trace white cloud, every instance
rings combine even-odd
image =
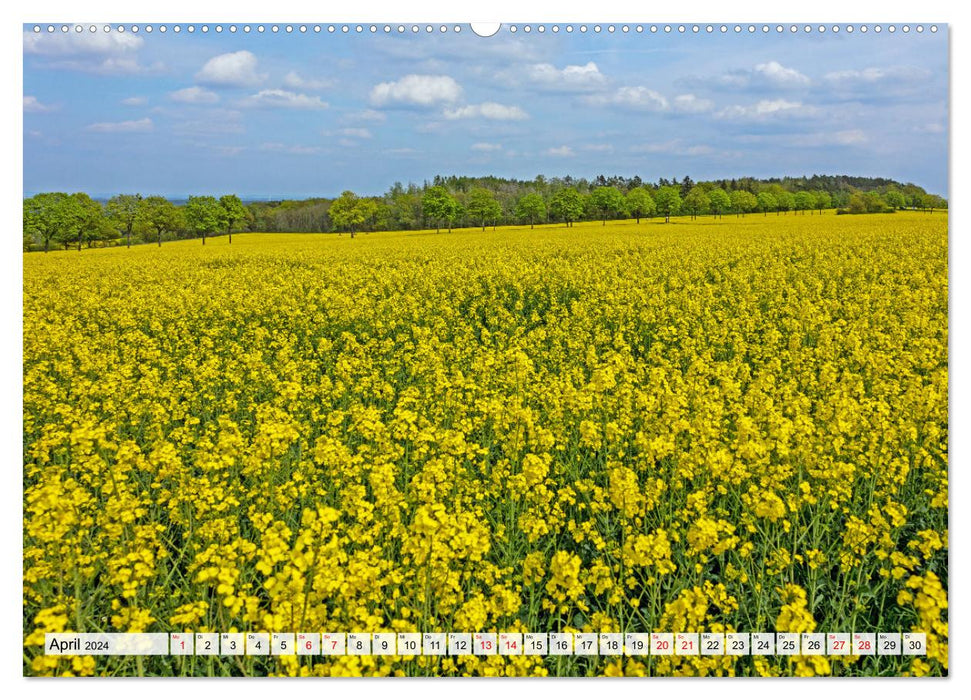
[[[925,79],[930,76],[930,70],[903,66],[884,68],[870,67],[860,70],[852,69],[830,72],[825,75],[824,79],[829,82],[847,84],[873,84],[885,82],[906,81],[916,81]]]
[[[99,32],[76,32],[52,34],[27,32],[23,34],[23,54],[36,56],[47,60],[46,66],[53,69],[73,70],[110,75],[135,74],[160,71],[165,67],[160,63],[144,66],[137,61],[137,53],[144,43],[144,38],[129,33]]]
[[[196,80],[206,85],[233,87],[243,87],[256,85],[262,83],[268,75],[257,72],[257,57],[249,51],[242,50],[237,52],[222,54],[211,58],[196,75]]]
[[[935,122],[931,122],[915,127],[914,131],[918,133],[933,134],[940,134],[945,133],[945,125]]]
[[[56,34],[23,32],[23,52],[27,54],[55,57],[78,56],[99,56],[116,55],[136,52],[145,43],[142,37],[130,33],[108,32],[71,32],[67,34]]]
[[[318,146],[290,145],[277,142],[267,142],[260,145],[260,150],[273,152],[277,152],[294,155],[315,155],[320,153],[324,150]]]
[[[636,153],[669,154],[681,156],[694,156],[709,155],[715,153],[714,149],[706,145],[685,145],[682,140],[677,139],[660,142],[656,142],[632,147],[631,151]]]
[[[242,115],[239,111],[216,108],[201,108],[203,113],[193,116],[197,118],[176,123],[173,127],[173,131],[179,134],[196,137],[203,138],[213,135],[232,134],[242,134],[245,130],[241,121]]]
[[[347,137],[363,139],[368,139],[372,138],[372,134],[367,128],[345,128],[340,130],[340,133]]]
[[[526,78],[538,86],[549,90],[567,92],[596,90],[606,85],[607,80],[593,61],[583,65],[568,65],[560,69],[549,63],[540,63],[529,66],[525,71]]]
[[[329,80],[322,79],[304,78],[294,71],[290,71],[283,79],[283,86],[295,90],[320,90],[331,86],[333,82]]]
[[[23,95],[23,111],[28,112],[48,112],[54,110],[54,106],[41,103],[35,96]]]
[[[733,105],[720,110],[715,116],[720,119],[737,120],[762,120],[770,118],[792,116],[806,116],[815,113],[815,109],[797,101],[791,101],[783,99],[763,100],[751,105]]]
[[[594,152],[609,153],[614,151],[614,147],[610,144],[588,144],[581,147],[584,151]]]
[[[101,122],[88,125],[85,130],[98,133],[139,133],[153,131],[154,125],[150,118],[144,118],[139,120],[133,120],[118,122]]]
[[[626,86],[619,88],[611,94],[592,96],[586,99],[589,104],[600,105],[611,105],[648,111],[663,111],[669,108],[668,100],[658,92],[643,86]]]
[[[219,98],[217,94],[213,92],[197,86],[192,86],[169,93],[169,97],[174,101],[189,104],[211,104],[218,102]]]
[[[147,98],[142,96],[134,96],[121,100],[121,104],[128,106],[142,106],[147,104]]]
[[[474,118],[482,118],[492,120],[523,120],[528,118],[528,114],[519,107],[503,105],[495,102],[485,102],[480,104],[463,106],[458,108],[446,108],[443,113],[444,118],[452,120]]]
[[[868,138],[864,131],[856,129],[833,132],[824,132],[801,134],[779,137],[777,142],[790,146],[804,147],[839,146],[851,146],[858,145],[868,142]]]
[[[494,143],[479,142],[471,145],[471,150],[482,152],[492,152],[502,150],[502,145]]]
[[[414,105],[427,107],[439,103],[453,103],[461,97],[462,88],[454,79],[446,75],[426,75],[410,74],[397,81],[381,83],[372,88],[370,96],[372,104],[379,106],[398,104]]]
[[[571,157],[575,155],[574,151],[568,146],[564,145],[564,146],[550,148],[545,151],[546,156],[547,155],[559,157]]]
[[[102,59],[98,57],[80,57],[68,59],[52,61],[46,64],[48,68],[60,70],[73,70],[104,75],[134,75],[150,73],[158,73],[164,70],[165,66],[160,62],[156,62],[149,66],[140,64],[135,57],[111,57]]]
[[[243,107],[266,108],[304,109],[326,109],[329,105],[320,98],[278,89],[267,89],[246,98],[239,103]]]
[[[366,109],[362,111],[348,114],[346,118],[349,121],[368,121],[378,123],[386,121],[387,117],[385,114],[379,111],[371,109]]]
[[[683,94],[675,97],[673,101],[673,107],[675,111],[686,113],[699,113],[708,111],[713,108],[713,102],[707,99],[699,98],[692,94]]]
[[[754,67],[754,74],[763,78],[768,82],[772,83],[779,86],[791,87],[808,85],[811,81],[807,76],[794,69],[785,67],[776,61],[770,61],[765,63],[759,64]]]

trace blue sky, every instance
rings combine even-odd
[[[437,174],[494,175],[515,177],[614,174],[698,179],[836,173],[890,177],[948,194],[948,50],[946,33],[832,33],[680,34],[507,32],[481,39],[466,28],[460,34],[274,33],[73,32],[37,33],[25,26],[24,37],[24,194],[51,190],[169,195],[234,192],[244,196],[333,196],[348,188],[362,194],[381,194],[395,181],[420,182]]]

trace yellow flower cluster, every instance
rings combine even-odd
[[[378,233],[354,238],[319,235],[238,235],[234,240],[24,256],[23,434],[24,454],[24,671],[29,674],[478,675],[633,675],[944,674],[947,668],[948,311],[946,214],[899,213],[864,217],[794,216],[456,232],[452,234]],[[45,631],[772,631],[922,631],[929,636],[926,658],[345,657],[54,658],[41,655]]]

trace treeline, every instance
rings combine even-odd
[[[600,176],[594,179],[548,178],[541,176],[528,180],[482,177],[439,176],[421,185],[395,183],[382,197],[363,197],[346,190],[340,197],[243,203],[237,195],[191,197],[181,206],[159,196],[119,195],[101,203],[84,194],[42,193],[24,200],[24,250],[48,250],[53,246],[74,247],[152,242],[160,245],[165,240],[208,237],[240,231],[279,232],[348,232],[353,238],[357,233],[378,230],[399,230],[523,224],[562,223],[570,227],[574,222],[612,219],[684,216],[807,213],[836,208],[837,213],[856,214],[886,212],[907,208],[930,211],[947,207],[947,201],[916,186],[882,178],[816,175],[798,178],[740,178],[695,182],[689,177],[646,183],[640,177]]]

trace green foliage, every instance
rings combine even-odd
[[[709,196],[702,187],[695,185],[688,193],[684,200],[683,208],[694,217],[707,212],[711,206],[711,202]]]
[[[827,191],[816,191],[814,194],[814,207],[821,212],[825,209],[831,208],[833,205],[832,197]]]
[[[245,221],[249,218],[250,214],[238,196],[232,194],[230,195],[223,195],[218,202],[223,211],[223,214],[230,243],[232,242],[232,231],[235,224]]]
[[[717,216],[722,214],[730,209],[732,205],[731,199],[727,192],[721,188],[716,188],[708,193],[710,205],[710,209],[713,214]]]
[[[603,186],[595,189],[591,195],[591,203],[599,213],[605,226],[608,217],[614,217],[618,216],[625,211],[625,199],[623,195],[616,187],[610,186]]]
[[[775,197],[768,192],[761,192],[756,196],[758,209],[764,213],[771,211],[776,210],[778,205]]]
[[[743,214],[754,211],[758,208],[759,205],[756,196],[747,190],[733,190],[730,196],[732,210],[737,214]]]
[[[670,217],[677,214],[680,211],[682,203],[680,192],[680,187],[673,186],[664,186],[659,189],[655,197],[656,204],[658,213],[664,216],[668,222]]]
[[[226,213],[214,196],[190,196],[184,208],[184,214],[187,227],[192,231],[201,235],[204,244],[208,234],[223,230],[226,226]]]
[[[629,214],[635,217],[638,223],[642,217],[653,217],[657,211],[656,204],[649,191],[646,187],[640,186],[629,191],[626,198],[626,207]]]
[[[61,192],[40,193],[23,201],[23,230],[25,241],[25,247],[29,247],[30,239],[37,237],[41,241],[45,252],[49,250],[51,241],[56,241],[61,231],[66,229],[70,225],[71,215],[71,204],[69,195]]]
[[[502,214],[502,208],[492,192],[484,188],[475,188],[469,194],[466,206],[466,213],[475,221],[479,222],[484,230],[487,221],[495,222]]]
[[[440,231],[441,223],[446,223],[450,232],[453,223],[460,211],[459,202],[442,186],[433,186],[426,190],[422,198],[422,206],[425,217],[436,223],[436,229]]]
[[[547,212],[545,201],[541,195],[534,193],[522,195],[517,204],[515,213],[517,218],[530,222],[531,229],[537,221],[545,219]]]
[[[156,235],[156,242],[160,247],[163,234],[176,232],[186,225],[182,211],[162,196],[149,196],[141,201],[141,215],[144,222]]]
[[[564,188],[556,193],[550,201],[550,211],[554,218],[562,220],[569,226],[583,216],[584,208],[583,199],[575,188]]]
[[[815,196],[810,192],[802,191],[794,194],[794,209],[797,211],[803,211],[814,208],[815,204]]]
[[[334,226],[339,230],[350,231],[352,239],[355,235],[357,230],[362,227],[367,219],[369,213],[362,199],[358,198],[356,194],[351,191],[344,191],[338,199],[333,202],[329,210],[329,215]]]
[[[142,219],[142,198],[140,194],[121,194],[113,197],[107,202],[106,211],[108,219],[120,232],[126,239],[126,243],[130,247],[132,234],[136,226]]]

